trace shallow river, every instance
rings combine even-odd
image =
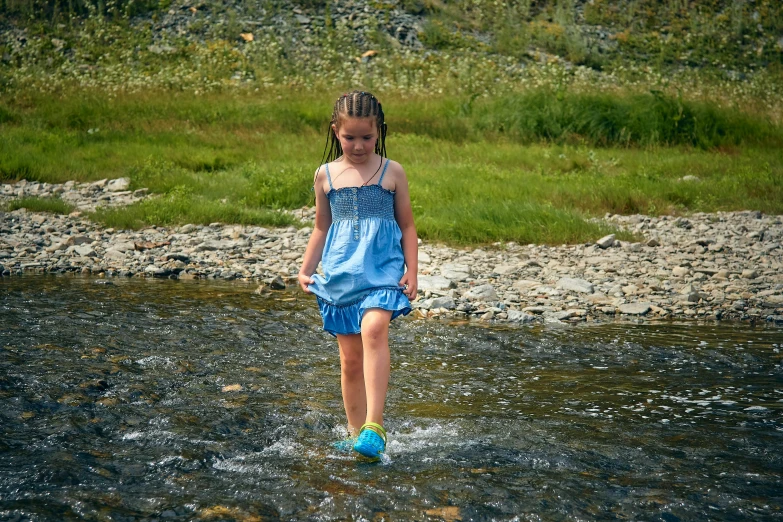
[[[103,280],[75,277],[29,276],[0,279],[0,520],[346,520],[783,520],[783,329],[734,324],[616,324],[518,328],[404,319],[392,323],[392,377],[386,412],[390,446],[382,463],[367,464],[330,446],[344,435],[338,357],[334,339],[321,332],[315,302],[294,291],[256,296],[253,285],[161,280]]]

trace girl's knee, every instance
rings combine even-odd
[[[338,343],[340,350],[340,356],[341,366],[344,373],[352,374],[362,369],[363,363],[363,351],[361,335],[349,335],[347,336],[338,336]]]
[[[357,375],[363,373],[363,357],[361,352],[356,353],[354,352],[343,352],[341,355],[341,364],[342,372],[347,375]]]
[[[365,348],[368,346],[372,347],[379,341],[386,341],[388,338],[388,330],[384,328],[375,326],[377,327],[367,328],[363,333],[363,337],[365,340]]]
[[[368,343],[373,343],[380,340],[387,340],[391,313],[384,310],[379,310],[375,311],[371,310],[366,313],[362,321],[361,332],[363,341],[366,347]]]

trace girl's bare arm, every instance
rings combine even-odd
[[[308,285],[313,283],[312,276],[321,260],[328,230],[332,221],[328,198],[327,198],[323,186],[326,175],[320,167],[315,176],[314,188],[316,199],[316,211],[314,227],[304,254],[302,264],[298,276],[300,286],[305,292],[310,293]]]
[[[412,301],[416,298],[418,287],[417,277],[418,267],[418,239],[413,216],[407,177],[404,170],[400,165],[395,163],[394,167],[395,193],[395,218],[402,232],[402,249],[407,270],[400,281],[400,284],[406,286],[404,292]]]

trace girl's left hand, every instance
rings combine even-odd
[[[408,272],[406,272],[403,276],[399,282],[399,285],[403,287],[403,292],[411,301],[415,300],[417,293],[418,288],[417,279],[417,274]]]
[[[308,286],[316,282],[310,276],[300,273],[298,275],[298,281],[302,290],[307,293],[312,293]]]

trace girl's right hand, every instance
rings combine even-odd
[[[311,278],[313,277],[303,274],[299,273],[298,276],[298,281],[303,291],[307,293],[311,293],[307,285],[314,284],[315,281]]]

